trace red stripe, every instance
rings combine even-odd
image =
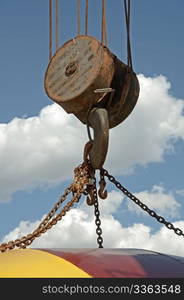
[[[58,256],[67,260],[83,270],[89,274],[93,277],[98,278],[102,277],[104,278],[110,277],[133,278],[148,277],[148,275],[144,268],[136,259],[135,256],[131,255],[122,254],[120,250],[119,251],[112,249],[113,250],[105,249],[68,249],[64,250],[64,249],[59,250],[45,249],[41,249]]]

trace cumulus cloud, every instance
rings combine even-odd
[[[184,139],[184,119],[183,115],[184,101],[173,97],[170,93],[170,89],[171,85],[164,76],[160,76],[153,78],[142,75],[139,75],[140,89],[140,96],[133,112],[123,124],[112,130],[109,156],[108,165],[116,174],[118,173],[129,172],[137,165],[145,165],[151,162],[163,162],[165,153],[174,149],[174,142],[178,139]]]
[[[9,200],[12,193],[18,190],[23,190],[29,187],[33,187],[41,185],[51,185],[56,183],[59,181],[63,181],[71,177],[72,175],[73,168],[82,161],[82,155],[81,151],[84,143],[85,137],[84,130],[81,124],[73,117],[67,114],[57,105],[53,104],[42,109],[39,116],[26,119],[15,118],[9,124],[0,124],[0,170],[1,168],[0,177],[0,201],[4,202]]]
[[[86,127],[82,125],[78,119],[62,110],[57,104],[53,104],[42,109],[39,115],[31,118],[15,118],[7,124],[0,124],[0,202],[6,202],[10,200],[13,193],[19,190],[25,190],[31,187],[50,185],[56,184],[71,177],[73,168],[82,161],[84,143],[87,141]],[[170,93],[170,84],[164,76],[160,76],[153,78],[148,78],[143,75],[139,75],[139,79],[141,88],[139,100],[133,112],[126,121],[117,127],[110,130],[110,137],[109,150],[105,166],[115,174],[121,175],[132,171],[136,165],[143,165],[153,162],[160,162],[164,160],[164,154],[168,151],[172,151],[175,140],[184,138],[184,119],[182,114],[184,106],[184,101],[174,98]]]
[[[172,231],[163,226],[161,226],[157,232],[153,233],[150,227],[140,223],[134,223],[132,226],[124,227],[114,215],[114,213],[120,210],[123,202],[124,198],[119,192],[113,191],[110,194],[108,199],[104,200],[100,200],[102,226],[104,242],[104,247],[109,248],[132,248],[145,249],[173,255],[183,256],[183,238],[178,236]],[[97,248],[96,237],[96,230],[93,212],[93,207],[90,207],[83,203],[81,205],[69,211],[65,217],[52,228],[35,240],[31,246],[33,248]],[[5,242],[19,238],[33,231],[37,226],[41,222],[37,220],[36,222],[21,221],[18,227],[5,236],[2,242]],[[174,223],[175,227],[178,227],[184,230],[184,220],[182,220]]]
[[[164,213],[168,216],[175,217],[179,215],[179,210],[181,206],[175,199],[173,194],[171,193],[173,192],[167,193],[166,192],[163,186],[160,186],[154,185],[151,191],[147,191],[147,190],[137,193],[133,194],[151,209],[155,210],[160,213]],[[129,210],[134,211],[139,214],[140,213],[144,213],[145,216],[145,214],[135,203],[128,201],[128,206]]]

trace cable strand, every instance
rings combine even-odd
[[[49,0],[49,60],[51,60],[52,56],[52,0]]]
[[[131,11],[130,0],[128,0],[124,0],[124,10],[126,23],[127,37],[127,63],[130,68],[133,69],[132,60],[131,44],[130,37],[130,21],[131,17],[130,12]],[[128,5],[127,2],[127,1],[128,1]]]
[[[56,51],[58,50],[59,46],[59,9],[58,4],[59,6],[58,1],[59,0],[55,0],[56,15],[56,21],[55,19],[56,23],[55,25],[56,27]]]
[[[77,0],[77,35],[80,35],[80,13],[81,1],[79,0]]]
[[[85,19],[85,35],[88,35],[88,0],[86,0],[86,6]]]
[[[105,45],[106,47],[108,43],[107,32],[107,27],[106,12],[106,0],[102,0],[102,15],[101,30],[101,43]]]

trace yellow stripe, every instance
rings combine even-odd
[[[21,249],[19,250],[12,250],[4,253],[0,253],[0,278],[57,278],[55,277],[62,278],[90,278],[91,276],[87,273],[71,263],[62,258],[40,250],[32,249]]]

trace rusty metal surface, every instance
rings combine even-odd
[[[118,59],[116,57],[115,64],[115,73],[111,86],[115,91],[115,92],[111,100],[108,99],[105,105],[108,112],[109,118],[109,127],[111,128],[116,126],[125,120],[133,110],[137,102],[139,95],[140,88],[139,86],[139,82],[135,73],[130,69],[122,62]]]
[[[65,109],[67,113],[72,113],[84,116],[84,122],[86,122],[87,111],[96,103],[98,102],[101,95],[93,93],[95,89],[111,87],[110,86],[114,73],[113,55],[109,55],[109,52],[99,41],[92,37],[88,36],[77,36],[66,43],[57,51],[51,60],[46,71],[44,84],[47,95]]]
[[[48,96],[54,101],[64,108],[67,113],[73,113],[79,120],[85,124],[87,124],[87,117],[89,110],[95,106],[102,108],[106,108],[108,112],[109,122],[109,128],[115,127],[127,118],[134,108],[137,102],[139,95],[139,83],[136,74],[121,61],[94,37],[81,35],[74,38],[65,43],[55,54],[49,64],[45,76],[45,89]],[[115,91],[112,93],[98,93],[95,91],[111,90]]]
[[[108,113],[109,123],[109,128],[112,128],[118,125],[126,119],[130,114],[133,110],[138,100],[140,89],[139,83],[138,79],[136,75],[127,65],[122,62],[109,51],[106,52],[107,56],[113,57],[114,69],[114,73],[112,81],[110,87],[104,87],[102,84],[100,88],[94,89],[94,94],[98,91],[103,91],[104,89],[104,93],[99,93],[100,97],[97,103],[96,102],[96,107],[103,108],[107,109]],[[81,122],[86,123],[86,111],[82,111],[75,114]],[[101,76],[106,77],[107,75],[105,71]],[[108,91],[113,91],[112,93]]]
[[[65,190],[63,194],[50,211],[33,232],[13,241],[11,241],[0,244],[0,252],[5,252],[5,251],[14,249],[15,247],[20,248],[25,248],[30,245],[33,241],[48,230],[50,229],[60,221],[73,206],[75,203],[79,202],[82,194],[89,195],[89,188],[96,188],[95,182],[91,182],[94,176],[94,171],[89,163],[87,158],[90,147],[89,148],[87,144],[87,148],[85,145],[84,158],[84,162],[80,165],[74,169],[74,177],[73,181]],[[61,206],[65,200],[66,201],[69,194],[72,194],[66,205],[62,209]],[[97,201],[97,196],[94,201]]]
[[[94,169],[101,169],[105,161],[108,149],[109,133],[109,127],[108,114],[106,110],[102,108],[95,108],[90,111],[90,113],[88,118],[89,120],[89,125],[93,128],[94,132],[94,137],[92,147],[90,151],[89,150],[90,162],[91,164]]]
[[[80,35],[74,38],[65,43],[55,54],[49,64],[45,76],[45,89],[49,97],[63,107],[67,113],[73,113],[82,122],[92,127],[94,131],[94,139],[92,148],[90,152],[90,160],[94,169],[100,169],[103,165],[107,154],[108,146],[109,128],[113,128],[125,120],[135,107],[139,94],[139,83],[135,73],[125,64],[122,62],[94,37]]]

